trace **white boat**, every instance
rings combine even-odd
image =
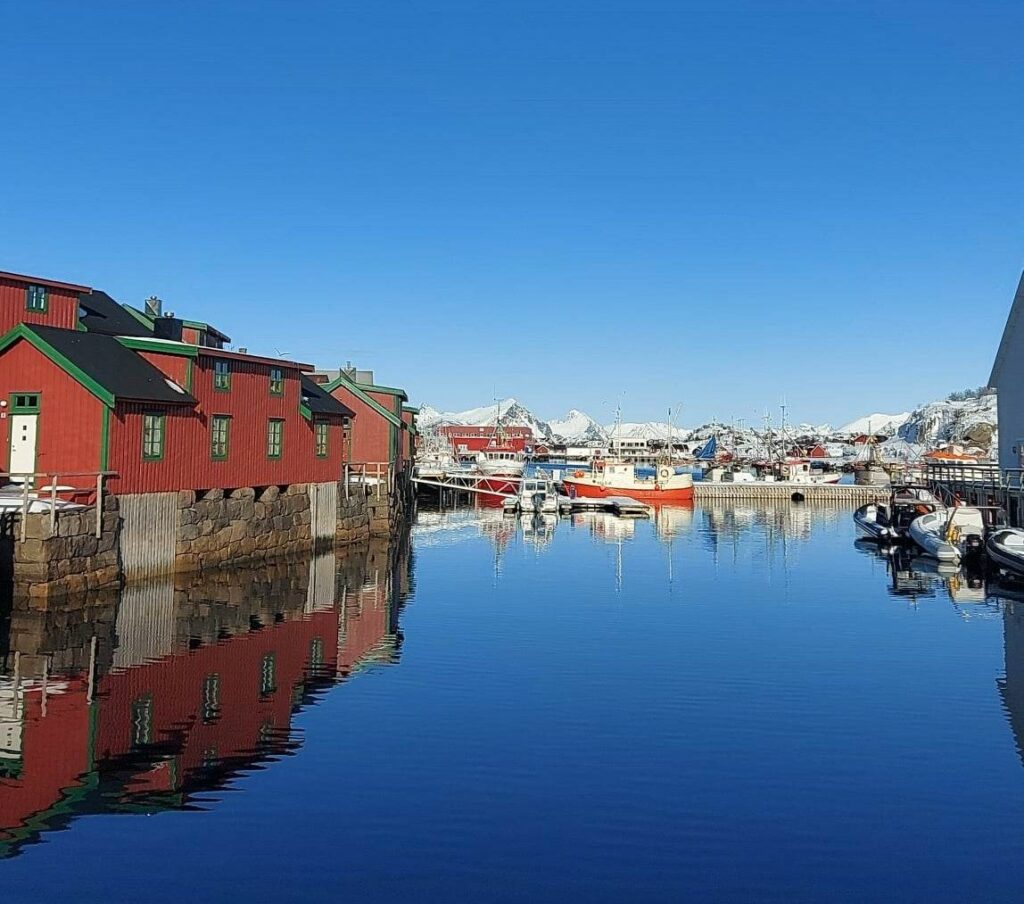
[[[544,477],[527,478],[522,481],[517,495],[506,500],[506,509],[517,511],[526,514],[534,513],[557,514],[559,510],[559,503],[557,491],[554,483]]]
[[[843,475],[838,472],[823,472],[812,469],[810,461],[803,459],[788,459],[781,463],[780,472],[782,482],[798,484],[838,484]]]
[[[1010,572],[1018,578],[1024,577],[1024,530],[1013,528],[1003,528],[994,532],[988,539],[986,545],[986,550],[990,559],[1004,571]]]
[[[524,453],[507,446],[496,445],[488,447],[476,454],[476,466],[480,473],[487,477],[517,477],[523,474],[526,462]]]
[[[983,513],[975,507],[960,506],[948,509],[935,511],[924,514],[912,521],[909,528],[909,535],[922,550],[942,562],[958,562],[967,555],[980,552],[984,544],[985,525]]]

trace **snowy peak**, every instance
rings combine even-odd
[[[607,438],[604,429],[589,415],[576,409],[571,409],[564,418],[549,421],[548,426],[552,437],[558,439],[567,444],[581,445],[587,443],[600,443],[605,442]]]
[[[890,435],[895,434],[911,417],[910,411],[897,414],[874,413],[857,419],[837,429],[835,434],[856,436],[868,433]]]

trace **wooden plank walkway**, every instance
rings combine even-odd
[[[805,501],[857,505],[872,501],[888,501],[890,491],[888,487],[841,484],[748,483],[740,483],[705,481],[694,481],[694,501],[739,499],[750,500],[790,500],[795,491],[803,494]]]

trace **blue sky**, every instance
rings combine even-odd
[[[0,149],[0,268],[100,286],[126,303],[157,293],[177,313],[212,321],[249,349],[331,366],[352,359],[418,400],[454,410],[512,394],[549,418],[574,405],[606,420],[619,400],[626,419],[654,419],[681,405],[685,424],[712,417],[754,419],[785,396],[794,420],[845,420],[870,411],[896,411],[985,380],[1024,260],[1024,72],[1019,53],[1024,4],[551,2],[505,3],[8,3],[0,9],[6,49],[0,60],[5,127]]]

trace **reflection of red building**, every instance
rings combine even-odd
[[[184,805],[189,791],[219,785],[232,774],[290,746],[291,715],[314,688],[354,673],[366,662],[393,662],[397,645],[396,606],[403,594],[398,572],[383,567],[335,605],[280,621],[277,613],[250,624],[248,631],[192,649],[182,647],[151,661],[145,651],[165,649],[181,625],[154,617],[160,603],[124,608],[118,615],[118,629],[135,653],[120,647],[114,667],[94,680],[91,700],[88,675],[59,676],[41,680],[43,656],[22,657],[37,662],[31,681],[15,675],[0,680],[0,714],[0,856],[16,853],[20,844],[33,841],[42,832],[65,824],[73,816],[99,810],[135,810]],[[139,624],[126,624],[125,611]]]
[[[497,428],[493,426],[444,425],[438,428],[440,434],[449,440],[457,454],[462,454],[480,451],[496,441]],[[520,452],[534,445],[534,435],[531,428],[522,426],[506,426],[501,429],[502,445],[511,447],[513,451]]]

